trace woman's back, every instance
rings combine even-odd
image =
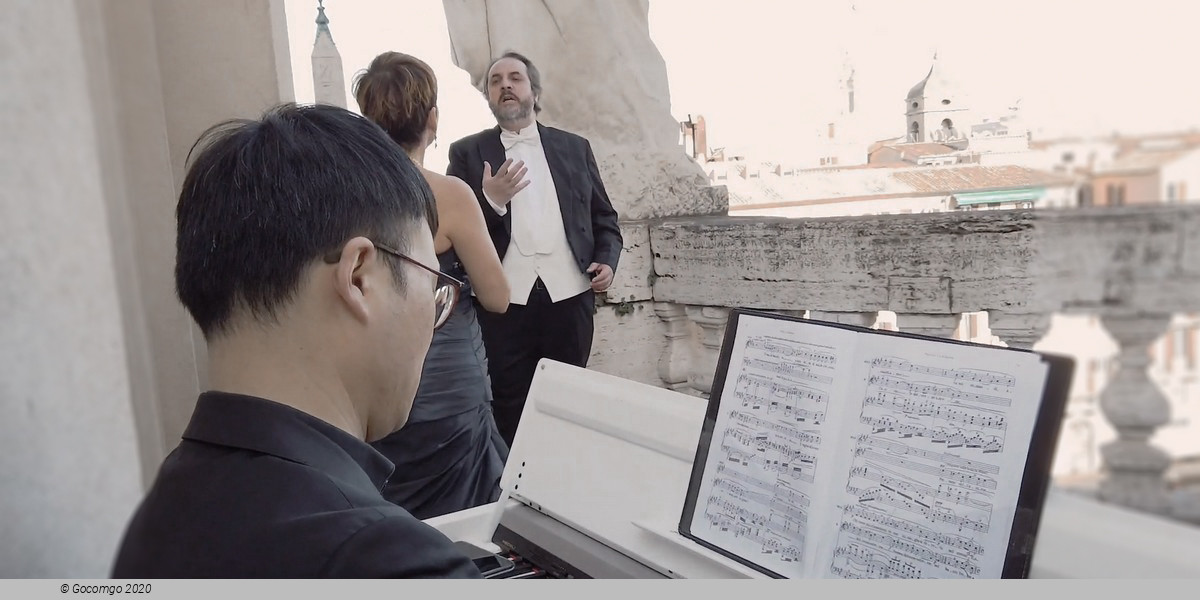
[[[440,270],[466,283],[451,316],[434,334],[424,365],[419,386],[408,421],[404,428],[374,443],[375,447],[397,465],[383,492],[384,496],[421,519],[425,519],[491,502],[499,496],[498,484],[509,451],[495,426],[491,409],[492,395],[485,350],[476,315],[472,277],[453,242],[463,238],[456,226],[461,222],[461,215],[442,215],[462,205],[444,201],[438,186],[432,186],[438,204],[439,220],[450,227],[440,228],[435,240]]]
[[[443,326],[436,330],[426,358],[421,380],[408,423],[424,422],[454,415],[477,407],[481,401],[490,403],[492,398],[487,371],[487,360],[472,299],[470,278],[461,264],[453,247],[438,255],[439,267],[442,271],[464,282],[460,297],[450,317]]]
[[[449,319],[435,332],[408,422],[402,429],[373,444],[397,466],[383,491],[385,497],[423,519],[491,502],[499,495],[498,483],[508,451],[494,423],[491,410],[491,391],[486,357],[475,310],[476,304],[490,311],[505,312],[509,303],[509,287],[476,197],[463,181],[421,169],[434,196],[439,221],[434,242],[441,269],[468,284]],[[422,165],[426,148],[436,139],[438,126],[437,81],[432,69],[418,58],[398,52],[384,52],[374,58],[368,68],[354,77],[353,91],[363,115],[381,126],[417,165]]]

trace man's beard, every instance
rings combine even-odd
[[[526,99],[519,99],[516,105],[506,105],[502,103],[495,103],[489,102],[489,106],[494,116],[499,123],[503,123],[526,120],[532,113],[534,103],[532,98]]]

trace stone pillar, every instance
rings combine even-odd
[[[153,17],[148,24],[158,71],[128,73],[121,82],[123,110],[134,128],[147,108],[134,102],[138,97],[164,119],[136,139],[157,135],[174,178],[168,195],[143,195],[135,188],[126,201],[135,220],[134,239],[143,293],[148,298],[149,340],[158,382],[158,405],[164,448],[169,451],[177,444],[195,405],[196,391],[207,389],[207,347],[198,329],[175,297],[173,273],[175,232],[174,208],[186,170],[186,159],[198,136],[214,124],[234,117],[256,118],[273,105],[295,99],[283,1],[271,0],[264,2],[144,2]],[[125,149],[126,172],[136,175],[143,164],[135,152],[149,152],[134,144]],[[113,64],[142,58],[137,48],[121,49]],[[114,36],[123,35],[124,20],[116,17],[108,24]],[[110,11],[134,2],[97,3]]]
[[[104,578],[110,571],[114,551],[147,482],[157,472],[165,453],[177,444],[203,382],[204,345],[174,293],[175,202],[187,155],[198,134],[222,119],[257,116],[270,105],[293,98],[282,0],[242,3],[154,2],[149,0],[52,2],[20,0],[5,4],[0,26],[0,77],[13,84],[0,95],[0,190],[0,410],[0,480],[7,482],[0,501],[0,578]],[[28,84],[46,79],[52,73],[53,86]]]
[[[935,337],[951,337],[957,329],[960,319],[959,314],[925,314],[903,313],[897,312],[897,326],[900,331]]]
[[[347,89],[345,82],[342,60],[333,39],[329,26],[329,20],[324,11],[323,2],[319,1],[318,14],[316,19],[317,31],[311,56],[314,88],[314,103],[327,104],[346,108]]]
[[[1150,360],[1147,347],[1166,331],[1171,316],[1167,314],[1103,314],[1102,323],[1121,346],[1118,356],[1119,369],[1101,395],[1100,406],[1105,416],[1117,431],[1117,438],[1100,448],[1106,478],[1100,483],[1099,496],[1102,500],[1146,511],[1163,514],[1169,511],[1169,500],[1163,475],[1172,460],[1163,450],[1149,443],[1156,429],[1169,421],[1169,405],[1167,399],[1148,376],[1147,370]]]
[[[0,24],[0,76],[7,84],[0,98],[0,240],[0,434],[0,578],[107,578],[115,547],[142,492],[126,338],[122,320],[120,274],[114,260],[114,232],[109,229],[107,169],[101,132],[112,118],[107,101],[94,97],[89,60],[97,51],[95,20],[100,3],[23,1],[5,3]]]
[[[1012,313],[1001,311],[988,311],[988,327],[993,334],[1001,338],[1009,347],[1025,349],[1032,349],[1033,345],[1043,338],[1049,328],[1051,320],[1051,314],[1047,313],[1034,314]]]
[[[811,319],[869,328],[873,326],[878,317],[878,312],[845,312],[823,311],[814,310],[809,312]]]
[[[690,350],[691,334],[686,313],[683,306],[666,302],[654,302],[655,314],[665,323],[665,334],[667,345],[658,362],[658,372],[665,388],[676,390],[688,386],[688,379],[690,364]]]
[[[700,343],[696,348],[696,353],[691,361],[688,383],[690,387],[706,396],[710,393],[725,329],[730,310],[722,307],[698,306],[686,306],[686,312],[690,320],[698,325],[700,332]]]

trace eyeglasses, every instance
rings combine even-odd
[[[435,275],[436,281],[434,291],[435,315],[434,330],[440,328],[449,318],[461,294],[463,282],[445,273],[427,266],[382,243],[372,242],[376,248],[387,254],[408,262]],[[325,262],[332,264],[338,262],[340,254],[336,252],[332,252],[325,257]]]

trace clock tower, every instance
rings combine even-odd
[[[312,62],[315,99],[316,103],[333,105],[346,108],[346,89],[341,58],[328,27],[329,21],[324,12],[323,0],[319,0],[318,15],[316,19],[317,31],[311,58]]]

